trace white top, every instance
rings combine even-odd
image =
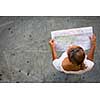
[[[59,71],[61,71],[68,74],[81,74],[91,70],[93,68],[94,64],[95,63],[87,59],[87,55],[85,56],[84,63],[87,68],[83,70],[75,71],[67,71],[63,69],[62,64],[63,60],[67,57],[68,57],[67,52],[64,52],[60,58],[59,59],[55,59],[53,62],[53,66]]]

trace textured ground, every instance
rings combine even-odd
[[[18,82],[16,83],[23,82],[36,82],[34,83],[41,82],[100,82],[100,65],[99,67],[100,61],[100,50],[99,52],[100,47],[99,43],[100,39],[100,17],[0,17],[0,82]],[[64,29],[81,27],[85,27],[87,26],[93,26],[95,32],[97,37],[97,48],[95,54],[95,66],[92,71],[89,72],[81,75],[71,75],[58,72],[54,67],[53,69],[52,62],[50,48],[48,44],[48,42],[50,38],[50,32],[52,31]]]

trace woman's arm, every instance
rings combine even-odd
[[[91,43],[91,47],[87,55],[87,59],[91,60],[92,62],[94,59],[94,54],[96,46],[96,36],[94,34],[91,38],[90,36]]]
[[[56,52],[54,40],[51,39],[49,42],[51,48],[52,56],[52,60],[58,59],[57,58],[57,53]]]

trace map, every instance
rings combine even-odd
[[[56,46],[56,50],[59,51],[63,51],[67,50],[70,45],[76,45],[80,46],[85,50],[91,49],[90,48],[90,41],[89,36],[92,36],[93,34],[93,28],[91,27],[82,27],[84,28],[80,28],[68,29],[64,30],[52,31],[51,34],[51,38],[55,40]]]

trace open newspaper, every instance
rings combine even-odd
[[[93,31],[92,27],[85,27],[81,28],[77,28],[64,30],[52,31],[51,34],[51,38],[55,40],[56,46],[56,50],[59,51],[63,51],[67,50],[67,48],[71,45],[76,45],[80,46],[85,50],[91,49],[90,48],[90,41],[89,36],[93,35]]]

